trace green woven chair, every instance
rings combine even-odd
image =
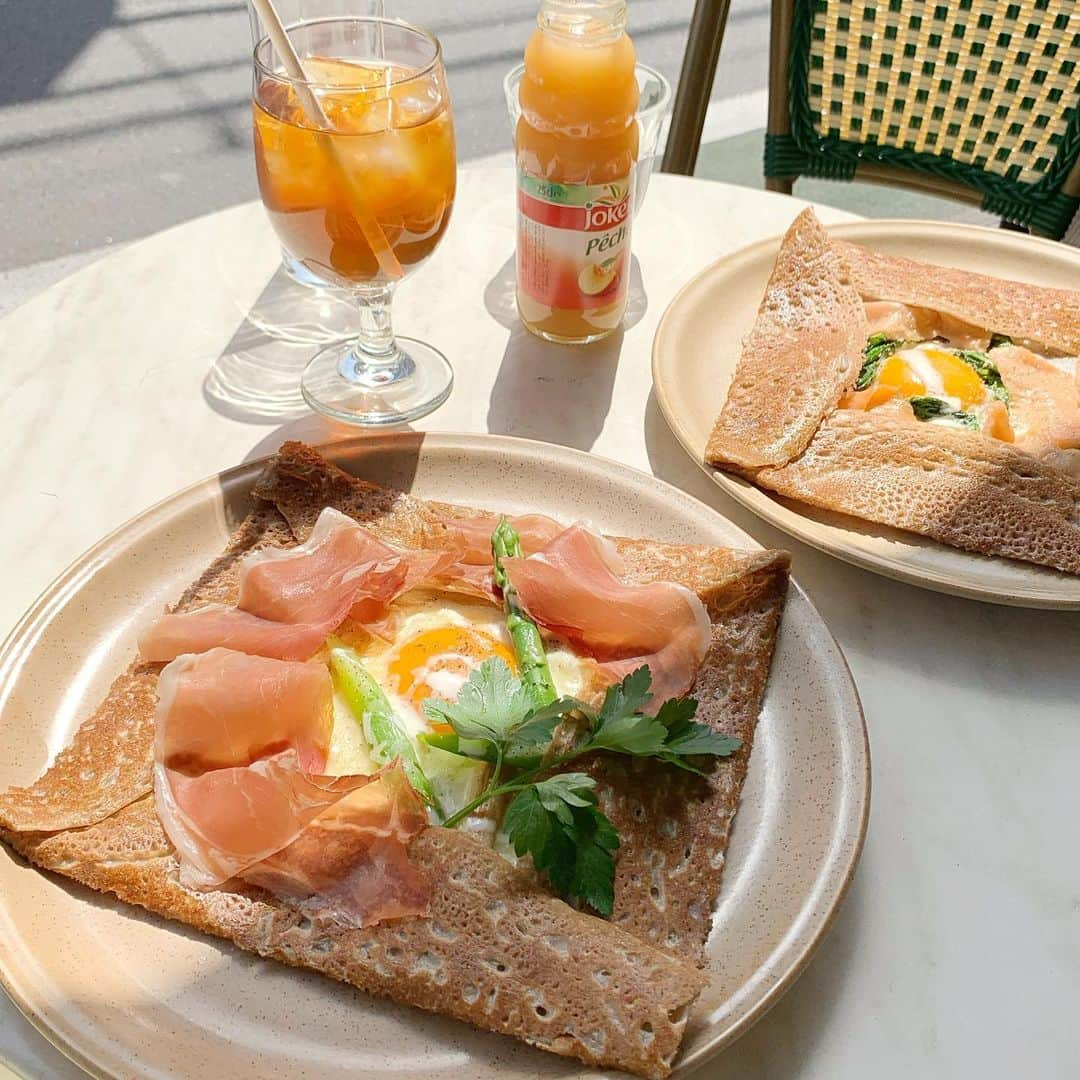
[[[769,189],[790,192],[793,178],[807,176],[897,184],[974,203],[1012,223],[1060,239],[1080,210],[1080,4],[1075,0],[939,0],[773,0],[769,112],[764,171]]]

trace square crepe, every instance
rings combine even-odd
[[[761,487],[813,505],[920,534],[966,550],[1042,564],[1069,573],[1080,574],[1080,292],[1034,286],[884,254],[830,238],[809,208],[798,217],[784,238],[754,327],[745,342],[729,392],[706,448],[706,463],[741,473]]]
[[[611,920],[587,914],[556,898],[525,861],[514,865],[473,835],[456,829],[425,827],[408,844],[408,862],[432,884],[428,911],[350,929],[250,883],[234,879],[216,888],[195,888],[181,882],[181,863],[160,818],[154,794],[155,724],[161,663],[134,662],[40,780],[0,795],[0,837],[36,865],[284,963],[311,968],[376,994],[503,1032],[553,1052],[654,1077],[667,1076],[679,1047],[691,1005],[704,984],[703,953],[768,673],[787,581],[787,555],[614,539],[627,581],[676,582],[698,595],[709,618],[708,647],[693,684],[700,721],[742,740],[741,748],[701,778],[649,760],[597,755],[586,766],[597,782],[600,805],[621,833]],[[454,522],[475,517],[477,511],[418,499],[353,478],[301,444],[291,443],[275,455],[255,489],[256,505],[220,558],[186,591],[174,610],[188,613],[237,602],[241,562],[255,552],[287,551],[308,540],[325,508],[339,511],[397,549],[436,553],[453,545]]]

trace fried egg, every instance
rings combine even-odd
[[[423,703],[430,698],[453,701],[469,677],[486,660],[499,657],[516,673],[517,661],[501,607],[453,594],[417,591],[391,606],[384,627],[389,640],[365,634],[345,635],[387,697],[397,718],[412,739],[422,732],[440,729],[423,714]],[[328,772],[374,771],[361,729],[344,700],[335,695],[335,718]],[[579,696],[596,682],[595,661],[577,656],[567,645],[549,640],[547,650],[553,682],[560,695]]]
[[[453,701],[472,672],[488,659],[500,658],[516,671],[516,661],[501,611],[492,605],[474,603],[443,595],[432,603],[393,613],[393,636],[390,642],[374,641],[361,655],[366,667],[385,692],[399,718],[411,736],[431,728],[423,712],[423,703],[430,697]]]
[[[883,361],[871,385],[865,389],[847,394],[842,407],[868,409],[886,408],[906,412],[911,409],[911,399],[934,399],[945,406],[937,412],[915,414],[918,419],[950,426],[976,428],[986,434],[1009,441],[1013,440],[1007,405],[997,397],[974,369],[952,350],[931,341],[911,347],[900,349]]]

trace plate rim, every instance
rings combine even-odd
[[[828,556],[894,580],[944,594],[992,604],[1042,610],[1080,611],[1080,598],[1063,597],[1045,589],[1031,587],[1005,593],[990,585],[982,586],[955,582],[948,574],[930,569],[919,571],[880,554],[862,551],[842,539],[830,541],[832,534],[845,531],[842,526],[819,523],[800,512],[797,500],[790,500],[791,505],[740,477],[706,464],[668,395],[669,381],[665,371],[665,338],[672,333],[670,323],[688,293],[735,260],[749,258],[778,246],[783,233],[760,239],[719,257],[690,278],[677,292],[661,315],[654,335],[651,354],[652,389],[664,419],[680,446],[708,478],[759,519]],[[1075,261],[1080,270],[1080,253],[1062,249],[1057,242],[1045,238],[998,231],[974,224],[933,221],[929,219],[865,219],[825,225],[827,232],[856,237],[868,231],[872,233],[905,231],[917,235],[930,228],[940,235],[942,229],[987,237],[1007,247],[1040,248],[1062,260]],[[963,551],[922,536],[926,542],[951,550]],[[976,553],[962,552],[974,560],[984,558]]]
[[[834,646],[844,703],[840,713],[863,766],[852,770],[857,795],[842,829],[833,835],[843,840],[821,864],[837,884],[815,916],[801,945],[781,954],[787,963],[757,1000],[728,1026],[690,1054],[681,1053],[675,1064],[679,1074],[695,1069],[723,1051],[765,1016],[796,982],[831,929],[853,883],[868,831],[872,791],[871,747],[862,700],[846,655],[814,603],[795,578],[789,577],[789,589],[808,610],[812,625]],[[37,624],[47,625],[53,611],[63,607],[68,591],[78,586],[80,579],[110,557],[110,552],[133,531],[153,525],[156,520],[196,499],[211,484],[224,492],[227,482],[238,483],[245,474],[257,475],[274,455],[268,454],[203,477],[167,495],[123,521],[72,560],[43,589],[0,643],[0,712],[6,700],[4,689],[10,674],[35,647]],[[360,448],[393,450],[395,444],[412,444],[420,454],[425,448],[437,453],[503,447],[549,460],[562,458],[595,471],[608,470],[645,479],[679,499],[693,503],[723,521],[750,550],[764,550],[763,545],[720,512],[675,485],[635,467],[595,453],[533,439],[498,434],[459,432],[417,432],[412,430],[357,435],[312,447],[334,464],[355,459]],[[10,951],[0,939],[0,987],[25,1020],[56,1049],[95,1080],[117,1080],[118,1075],[88,1056],[78,1043],[62,1036],[33,1006],[9,973]],[[582,1064],[568,1059],[583,1080],[599,1073]],[[32,867],[22,856],[6,848],[7,857]]]

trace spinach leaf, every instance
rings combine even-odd
[[[863,362],[857,379],[855,383],[855,390],[863,390],[868,388],[876,378],[884,361],[894,353],[903,345],[902,341],[889,338],[885,332],[879,332],[869,336],[863,350]]]
[[[923,422],[938,418],[952,420],[975,430],[979,430],[979,423],[977,417],[973,414],[958,410],[943,400],[935,397],[912,397],[909,402],[917,419]]]
[[[976,350],[957,350],[956,355],[965,363],[972,368],[987,387],[992,395],[1008,405],[1011,399],[1008,391],[1004,384],[999,370],[996,364],[987,353]]]

